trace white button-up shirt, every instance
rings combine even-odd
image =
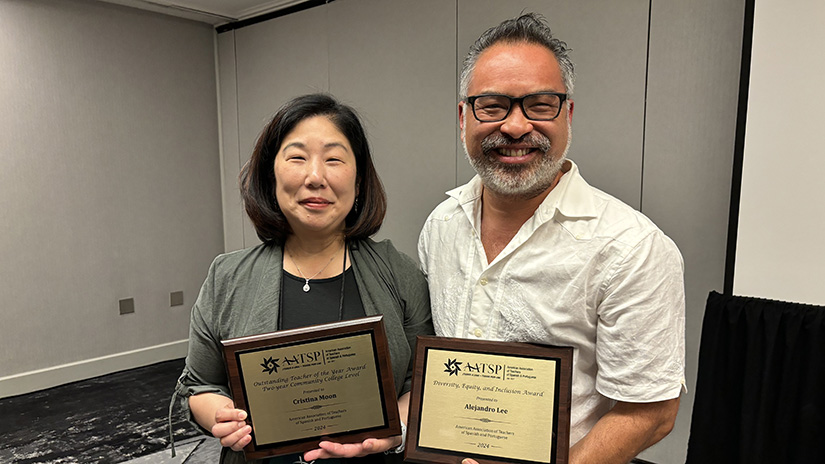
[[[683,260],[675,244],[646,217],[620,201],[586,184],[574,163],[570,162],[568,171],[504,249],[489,264],[480,238],[482,183],[477,176],[467,184],[446,193],[451,197],[439,205],[428,218],[419,238],[419,258],[429,283],[435,331],[441,336],[539,343],[574,347],[571,445],[579,441],[612,406],[614,401],[651,402],[676,398],[684,387],[684,309]]]

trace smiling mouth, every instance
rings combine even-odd
[[[521,148],[513,149],[503,148],[499,148],[496,150],[501,156],[508,157],[520,157],[525,156],[535,150],[535,148]]]
[[[323,206],[331,204],[331,202],[326,200],[320,199],[307,199],[299,202],[300,204],[308,206]]]
[[[481,143],[482,152],[488,156],[492,155],[500,160],[505,159],[509,159],[513,162],[530,157],[539,156],[549,153],[551,146],[550,140],[542,134],[538,133],[532,133],[526,134],[517,139],[501,133],[494,133],[484,138]]]

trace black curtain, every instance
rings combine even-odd
[[[740,463],[825,463],[825,307],[725,295],[712,291],[708,299],[703,323],[693,412],[687,457],[687,464]]]

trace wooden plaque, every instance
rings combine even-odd
[[[405,459],[411,462],[457,464],[469,456],[482,464],[525,463],[567,464],[569,451],[570,416],[573,348],[519,343],[419,336],[417,343]]]
[[[401,431],[394,383],[386,336],[381,316],[370,317],[222,341],[230,388],[237,409],[248,411],[247,421],[252,427],[252,441],[243,449],[247,460],[300,452],[315,449],[323,439],[344,443],[357,443],[369,437],[382,438],[399,435]]]

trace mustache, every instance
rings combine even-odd
[[[494,133],[484,138],[481,143],[482,150],[485,155],[489,154],[491,151],[505,146],[519,144],[533,146],[546,153],[551,149],[551,142],[547,137],[539,133],[531,132],[517,139],[501,133]]]

